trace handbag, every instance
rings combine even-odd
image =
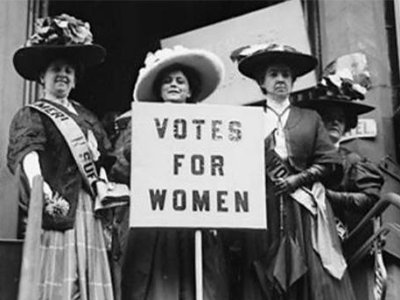
[[[104,168],[101,168],[100,173],[99,180],[95,182],[96,195],[95,206],[95,211],[96,211],[113,207],[120,206],[128,205],[130,198],[130,189],[126,184],[122,184],[113,182],[109,182]]]

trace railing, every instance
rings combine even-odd
[[[39,264],[40,258],[40,242],[41,226],[43,203],[43,179],[38,175],[34,180],[32,189],[28,215],[29,215],[23,249],[23,255],[18,300],[38,299],[38,290],[40,274],[38,274],[40,268],[34,267]],[[382,225],[378,222],[381,215],[390,205],[400,209],[400,195],[393,193],[389,193],[384,195],[351,232],[348,237],[344,242],[344,246],[349,245],[356,241],[359,236],[368,225],[374,220],[375,224],[372,234],[364,241],[362,245],[351,252],[347,253],[347,260],[350,268],[360,262],[366,255],[376,251],[380,251],[384,237],[390,232],[400,235],[400,225],[396,223],[386,223]],[[384,277],[383,288],[383,296],[375,299],[384,299],[384,290],[386,279]]]
[[[374,277],[373,296],[375,300],[381,300],[385,299],[387,283],[387,274],[383,259],[382,250],[384,246],[384,237],[391,232],[399,236],[400,236],[400,225],[396,223],[387,223],[381,224],[381,215],[390,205],[400,209],[400,195],[393,193],[389,193],[384,195],[368,213],[364,217],[354,229],[350,233],[348,237],[344,242],[344,247],[347,261],[350,268],[356,265],[367,255],[374,255]],[[373,229],[371,234],[363,241],[361,245],[354,247],[353,243],[357,243],[364,230],[369,226],[372,221],[373,223]]]
[[[348,237],[345,241],[345,244],[351,244],[357,238],[373,219],[379,217],[391,204],[399,209],[400,209],[400,195],[393,193],[388,193],[383,196],[375,205],[364,217],[360,222],[350,233]],[[380,236],[381,237],[387,234],[391,230],[400,231],[400,225],[393,223],[387,223],[378,228],[377,228],[371,237],[365,242],[361,248],[347,258],[350,265],[355,264],[367,253],[369,249],[365,249],[372,241]]]

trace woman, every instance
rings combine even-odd
[[[340,142],[344,135],[357,126],[359,115],[372,111],[375,108],[356,100],[364,99],[364,94],[359,92],[365,89],[358,88],[360,85],[352,80],[342,78],[336,74],[332,74],[324,77],[318,87],[315,100],[300,102],[299,106],[315,109],[321,116],[330,138],[342,158],[342,163],[344,170],[344,175],[341,181],[337,185],[333,186],[326,190],[327,197],[333,208],[335,215],[339,220],[338,225],[338,230],[342,239],[357,224],[369,209],[379,200],[381,188],[384,182],[382,175],[376,166],[367,159],[360,156],[356,153],[349,150],[340,144]]]
[[[158,299],[177,300],[189,300],[195,298],[194,247],[194,230],[142,229],[132,229],[129,234],[123,267],[122,280],[122,293],[123,299],[138,300],[154,300]],[[187,49],[179,46],[172,49],[163,49],[148,55],[145,61],[145,67],[141,69],[134,90],[134,100],[139,101],[148,101],[166,103],[173,105],[184,103],[196,103],[202,101],[216,89],[223,75],[223,65],[219,58],[207,51],[194,49]],[[225,281],[226,277],[221,245],[218,232],[204,231],[203,240],[204,299],[228,299]],[[112,174],[121,181],[129,182],[130,164],[130,123],[121,134],[121,139],[116,143],[122,146],[117,151],[118,160],[114,166]],[[126,236],[127,229],[121,229],[120,236]],[[120,118],[119,123],[126,123],[126,118]]]
[[[329,184],[341,175],[340,159],[330,141],[319,116],[313,111],[292,106],[290,100],[294,81],[314,69],[317,64],[315,57],[297,51],[293,47],[275,44],[247,46],[236,50],[231,57],[238,62],[239,71],[244,75],[256,81],[264,95],[264,99],[252,105],[264,107],[265,113],[265,148],[267,183],[267,213],[268,227],[266,232],[245,233],[242,238],[241,254],[235,254],[235,259],[242,267],[236,299],[307,299],[314,300],[355,299],[349,278],[345,271],[346,266],[335,229],[330,207],[325,202],[322,183]]]
[[[98,177],[91,181],[88,176],[96,173],[110,148],[110,144],[98,119],[80,104],[70,99],[69,96],[84,68],[101,63],[105,56],[105,49],[99,45],[93,44],[89,24],[64,14],[53,18],[49,17],[36,21],[36,31],[27,42],[26,46],[16,51],[14,58],[14,65],[18,73],[25,79],[39,82],[43,88],[43,96],[36,102],[20,109],[13,119],[10,129],[10,137],[8,149],[8,166],[12,172],[20,176],[23,188],[20,199],[21,208],[26,215],[33,178],[39,174],[44,178],[44,207],[43,214],[41,240],[40,274],[39,299],[101,299],[108,300],[113,299],[110,271],[101,221],[95,216],[93,208],[94,196],[93,186]],[[93,167],[89,173],[81,172],[80,163],[75,157],[75,153],[83,154],[70,145],[71,131],[78,132],[74,137],[80,139],[80,144],[85,146],[86,168]],[[65,125],[66,130],[60,128],[61,123]]]

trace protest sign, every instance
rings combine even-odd
[[[266,212],[264,160],[263,109],[252,107],[241,107],[200,104],[179,104],[133,103],[132,112],[132,152],[131,162],[132,166],[131,185],[132,192],[130,218],[130,227],[174,227],[197,228],[266,228]]]

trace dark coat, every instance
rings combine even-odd
[[[335,164],[340,165],[341,160],[335,148],[329,138],[328,134],[318,113],[312,110],[292,106],[286,123],[284,129],[288,154],[288,160],[291,166],[298,172],[305,169],[313,164]],[[263,100],[250,104],[250,106],[264,107],[266,102]]]
[[[195,300],[194,235],[194,229],[128,229],[129,211],[120,212],[122,216],[118,230],[121,253],[119,260],[114,260],[112,264],[115,285],[121,288],[122,299],[137,300],[155,300],[159,299],[172,300]],[[205,300],[228,300],[227,277],[225,266],[225,260],[219,231],[217,235],[208,230],[202,230],[203,250],[203,287]],[[110,176],[115,181],[129,183],[131,165],[129,160],[131,146],[131,123],[129,119],[124,121],[121,132],[116,142],[115,151],[116,161],[111,170]]]
[[[363,157],[343,147],[339,147],[339,152],[341,156],[344,171],[344,175],[339,184],[331,187],[332,190],[339,192],[343,192],[347,194],[356,193],[363,193],[365,197],[360,197],[355,201],[350,201],[345,205],[338,205],[333,202],[332,207],[336,216],[350,229],[354,228],[355,226],[380,198],[380,192],[384,182],[383,176],[375,164]]]
[[[267,210],[268,230],[263,232],[245,232],[236,239],[235,243],[241,245],[241,254],[234,253],[233,260],[229,265],[239,268],[232,273],[239,272],[239,275],[233,275],[232,281],[237,281],[232,285],[234,290],[232,299],[259,300],[263,299],[292,300],[308,299],[312,300],[323,299],[335,300],[340,299],[353,300],[354,296],[350,280],[347,273],[341,281],[334,278],[324,269],[320,258],[313,248],[311,240],[312,222],[312,216],[303,206],[286,194],[279,196],[275,195],[273,182],[267,178]],[[315,111],[292,106],[284,129],[288,154],[287,162],[293,173],[298,173],[316,164],[323,165],[335,171],[320,180],[326,183],[330,183],[341,180],[342,169],[340,157],[330,140],[320,117]],[[266,137],[266,154],[274,147],[273,136]],[[335,232],[332,212],[328,204],[327,217],[330,221],[331,231]],[[264,106],[266,101],[258,101],[251,106]]]
[[[50,217],[44,213],[42,227],[45,229],[64,230],[73,228],[79,192],[82,187],[89,191],[85,184],[67,144],[63,137],[51,119],[35,109],[28,107],[23,107],[15,115],[10,126],[9,141],[7,157],[7,164],[10,170],[13,174],[20,173],[21,181],[21,186],[20,201],[21,207],[26,208],[29,201],[29,189],[23,172],[19,172],[19,167],[25,155],[33,151],[38,152],[43,179],[49,184],[53,192],[57,192],[69,202],[70,208],[68,214],[65,216]],[[96,138],[98,145],[98,149],[103,157],[96,163],[99,165],[106,160],[107,154],[111,149],[111,145],[100,122],[92,113],[76,102],[71,102],[79,115],[75,115],[61,105],[50,102],[55,106],[70,116],[79,126],[86,136],[90,129]]]

